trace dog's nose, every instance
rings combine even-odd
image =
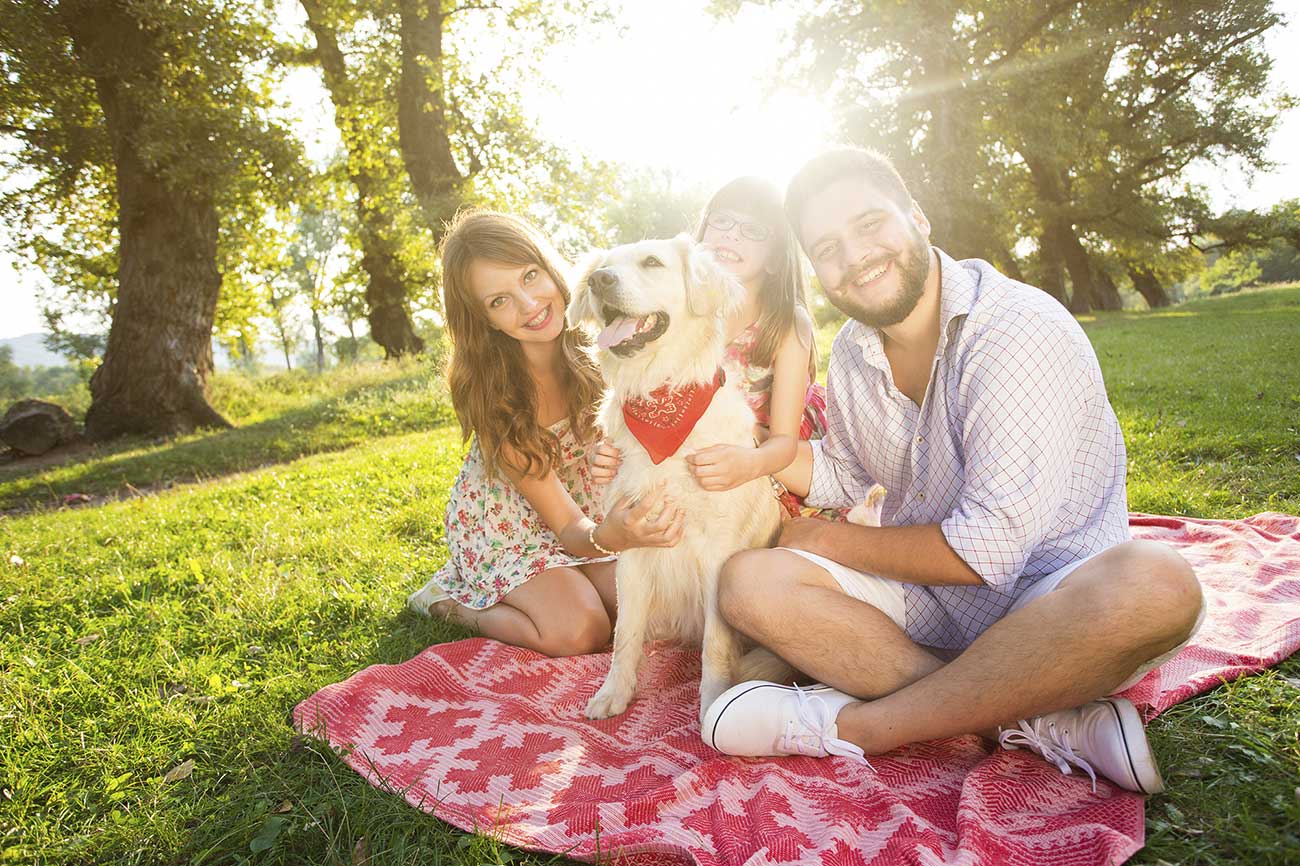
[[[587,282],[592,291],[598,293],[608,292],[618,285],[619,280],[617,274],[611,269],[603,268],[594,271],[588,278]]]

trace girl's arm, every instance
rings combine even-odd
[[[569,554],[580,557],[597,557],[635,547],[671,547],[681,539],[683,511],[664,496],[661,488],[653,489],[634,503],[624,496],[608,510],[602,523],[598,525],[582,512],[554,471],[541,476],[520,474],[514,467],[523,461],[510,459],[515,455],[505,454],[501,463],[504,473],[554,533]]]
[[[744,448],[733,446],[715,446],[698,451],[686,458],[701,486],[709,490],[727,490],[758,477],[776,474],[790,465],[796,459],[799,428],[802,422],[809,382],[809,361],[812,343],[812,324],[807,312],[796,306],[794,325],[778,346],[773,363],[773,378],[769,406],[770,423],[768,435],[757,448]]]

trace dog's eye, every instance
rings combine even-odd
[[[664,266],[661,260],[655,256],[651,255],[642,260],[641,266],[645,268],[662,268]]]

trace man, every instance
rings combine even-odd
[[[858,503],[875,482],[888,488],[880,528],[802,518],[786,525],[778,549],[742,552],[728,562],[720,581],[720,608],[730,624],[822,684],[806,689],[751,680],[728,691],[707,710],[704,742],[730,754],[880,754],[907,743],[976,732],[1034,750],[1067,772],[1101,773],[1127,789],[1154,794],[1164,786],[1135,708],[1123,699],[1103,699],[1174,653],[1192,634],[1204,609],[1199,585],[1189,565],[1170,547],[1129,538],[1124,444],[1093,349],[1075,319],[1045,292],[1008,279],[982,260],[955,261],[929,243],[930,224],[889,162],[877,154],[848,148],[827,153],[808,163],[789,184],[786,211],[831,303],[851,317],[834,341],[828,375],[828,435],[802,449],[780,479],[811,506],[842,507]]]

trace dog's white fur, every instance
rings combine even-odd
[[[719,571],[729,557],[740,550],[771,545],[780,527],[780,508],[767,478],[758,478],[727,491],[705,491],[697,484],[683,457],[697,449],[720,444],[751,446],[754,416],[735,383],[726,383],[718,392],[676,454],[655,465],[627,427],[621,410],[625,400],[644,397],[660,386],[712,381],[724,355],[726,318],[743,302],[743,289],[685,234],[671,240],[648,240],[589,255],[577,269],[567,317],[573,326],[602,328],[606,323],[602,312],[608,304],[636,317],[661,311],[670,317],[666,332],[629,357],[620,357],[607,348],[597,352],[608,390],[600,414],[602,426],[624,459],[606,494],[609,503],[626,494],[641,495],[663,480],[667,496],[685,511],[682,541],[672,548],[635,548],[621,553],[616,568],[618,612],[610,672],[585,709],[590,718],[603,718],[622,713],[632,698],[646,639],[671,638],[702,644],[701,713],[732,684],[741,651],[741,637],[719,615],[716,590]],[[587,279],[596,270],[614,273],[618,283],[597,293]]]

